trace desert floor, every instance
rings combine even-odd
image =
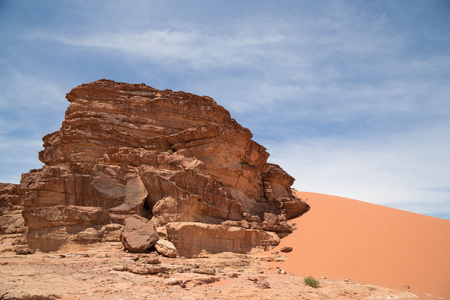
[[[212,254],[205,253],[196,258],[165,258],[154,253],[134,254],[124,252],[120,243],[114,243],[72,247],[59,252],[22,255],[4,253],[0,255],[0,299],[153,299],[157,296],[161,299],[450,299],[450,221],[415,214],[349,199],[312,193],[299,192],[298,196],[311,204],[311,210],[302,217],[289,221],[296,224],[297,230],[282,240],[280,246],[267,252],[247,255],[230,253]],[[312,275],[321,282],[317,289],[304,284],[303,278]],[[286,253],[279,251],[286,246],[292,247],[293,251]]]
[[[101,245],[96,249],[86,249],[72,252],[44,254],[40,253],[25,256],[5,255],[0,256],[0,299],[156,299],[322,299],[415,299],[414,295],[404,291],[398,291],[373,285],[363,285],[353,282],[336,281],[320,279],[320,288],[313,288],[305,285],[302,277],[284,271],[273,266],[287,258],[284,254],[252,255],[245,255],[226,253],[211,255],[206,254],[199,258],[189,259],[180,258],[172,259],[161,257],[154,254],[134,254],[124,253],[120,244]],[[153,266],[168,268],[166,272],[153,275],[145,274],[145,268]],[[161,263],[154,265],[155,258]]]

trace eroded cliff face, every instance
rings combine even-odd
[[[15,212],[4,210],[0,219],[12,214],[17,229],[14,234],[26,233],[26,242],[30,248],[45,251],[57,250],[74,243],[89,243],[118,240],[124,219],[136,214],[152,221],[162,237],[173,242],[180,255],[189,256],[197,254],[203,249],[212,253],[224,251],[247,252],[254,248],[268,249],[293,230],[285,220],[301,215],[309,209],[306,203],[294,197],[290,188],[294,179],[278,166],[267,162],[268,154],[264,147],[252,140],[252,133],[231,118],[229,112],[209,97],[168,90],[158,90],[142,84],[127,84],[104,79],[75,87],[66,97],[70,101],[61,129],[44,137],[44,150],[38,154],[45,167],[23,174],[19,186],[3,186],[3,195],[0,200],[11,207],[15,205]]]

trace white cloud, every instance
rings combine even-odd
[[[240,113],[257,111],[261,106],[265,111],[281,106],[294,106],[292,119],[302,116],[316,118],[317,113],[322,117],[344,120],[356,114],[380,114],[406,111],[420,102],[413,92],[425,92],[435,95],[439,86],[446,94],[449,88],[442,88],[442,82],[436,82],[436,73],[450,68],[449,57],[423,59],[405,55],[404,51],[408,45],[408,37],[393,32],[385,14],[371,14],[340,3],[332,5],[324,16],[310,15],[300,15],[297,20],[274,18],[269,20],[256,16],[241,18],[225,29],[218,30],[217,24],[203,24],[200,17],[196,23],[183,23],[183,19],[167,21],[157,25],[149,23],[147,28],[134,29],[115,27],[103,27],[97,30],[68,35],[64,32],[38,30],[28,33],[27,39],[66,45],[75,52],[92,49],[119,54],[127,61],[133,61],[133,67],[140,67],[146,63],[156,64],[171,73],[187,74],[192,71],[194,77],[203,72],[199,78],[187,78],[186,89],[210,95],[225,103],[227,108]]]
[[[54,100],[65,95],[59,84],[50,82],[44,78],[34,75],[24,74],[17,71],[11,71],[6,75],[5,73],[2,77],[1,87],[6,92],[1,94],[0,108],[5,109],[12,106],[19,106],[23,108],[30,107],[45,106],[46,108],[58,106],[58,102]]]
[[[107,51],[118,51],[130,59],[142,59],[166,64],[183,63],[185,67],[177,66],[183,69],[187,67],[197,69],[228,67],[235,65],[245,66],[250,64],[260,56],[258,48],[271,44],[278,43],[284,38],[279,35],[245,35],[221,36],[213,35],[205,31],[189,30],[182,31],[169,28],[163,29],[151,28],[143,31],[97,32],[92,34],[70,37],[56,33],[41,32],[37,31],[28,35],[26,39],[37,40],[45,40],[49,42],[56,42],[73,47],[95,48]]]
[[[347,197],[365,201],[423,213],[433,213],[444,212],[436,209],[446,207],[447,213],[450,213],[448,189],[450,180],[450,161],[449,157],[450,149],[450,123],[446,122],[434,128],[403,135],[393,135],[364,140],[357,140],[334,138],[293,139],[287,142],[267,145],[271,156],[270,161],[279,164],[293,176],[297,179],[294,185],[297,189]]]
[[[2,155],[0,158],[0,164],[2,169],[0,173],[0,182],[5,183],[19,183],[22,173],[26,173],[30,170],[42,167],[43,165],[38,159],[38,153],[42,148],[42,140],[35,138],[26,139],[18,137],[13,139],[7,138],[0,134],[0,152]]]
[[[2,169],[0,173],[0,182],[18,183],[22,174],[32,169],[41,167],[42,163],[38,159],[38,152],[43,149],[41,137],[60,128],[68,102],[65,98],[65,93],[59,84],[50,82],[44,78],[36,76],[23,74],[17,71],[11,71],[7,74],[1,74],[0,88],[3,92],[0,96],[0,164]]]
[[[0,95],[0,111],[3,111],[2,116],[3,120],[0,123],[0,134],[13,133],[16,131],[31,132],[38,130],[50,130],[47,126],[51,125],[55,131],[58,129],[64,117],[64,112],[69,103],[65,98],[65,92],[59,83],[52,82],[47,79],[36,76],[24,74],[16,71],[12,71],[7,74],[2,74],[0,86],[4,92]]]

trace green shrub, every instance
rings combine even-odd
[[[317,288],[319,285],[319,281],[314,278],[315,277],[310,276],[306,278],[305,277],[304,282],[305,284],[314,288]]]

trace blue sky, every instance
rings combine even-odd
[[[230,111],[235,119],[253,132],[255,140],[265,146],[271,155],[269,161],[279,164],[297,179],[293,187],[302,190],[342,196],[401,209],[450,219],[450,0],[347,1],[180,1],[26,0],[0,0],[0,182],[20,182],[20,174],[42,166],[38,159],[43,136],[60,128],[68,103],[64,95],[77,85],[103,78],[132,83],[143,83],[159,89],[181,90],[211,97]]]

